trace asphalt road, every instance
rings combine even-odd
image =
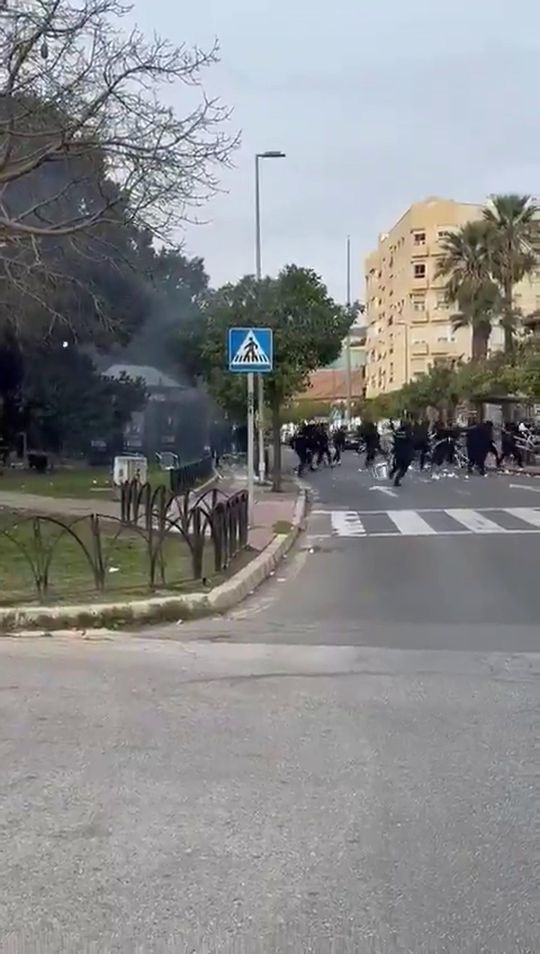
[[[366,473],[357,454],[348,453],[341,468],[322,468],[309,479],[314,501],[305,534],[298,550],[248,604],[225,621],[218,619],[188,627],[189,633],[237,640],[379,646],[406,649],[438,649],[489,652],[540,651],[540,478],[491,474],[487,477],[442,476],[434,480],[413,470],[398,490]],[[454,515],[472,511],[474,520],[494,525],[479,532],[470,532]],[[411,533],[402,534],[387,513],[408,511]],[[339,536],[358,532],[357,519],[361,519],[365,534]]]
[[[376,490],[351,454],[342,468],[312,475],[316,499],[301,546],[262,590],[229,618],[94,639],[0,639],[0,950],[8,952],[250,952],[488,954],[531,954],[540,948],[537,725],[540,669],[538,605],[540,537],[534,527],[539,480],[498,477],[465,481],[448,477],[428,484],[415,474],[395,498]]]

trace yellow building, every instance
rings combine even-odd
[[[377,249],[366,258],[365,270],[367,333],[366,393],[368,398],[395,390],[437,364],[459,359],[467,360],[471,355],[471,328],[453,329],[451,318],[456,308],[447,304],[444,291],[445,279],[437,276],[438,259],[442,253],[441,240],[446,233],[456,230],[467,222],[481,217],[482,206],[436,198],[430,198],[411,206],[390,232],[380,235]],[[516,304],[526,315],[540,308],[540,271],[531,280],[527,279],[516,289]],[[502,348],[503,336],[501,328],[495,328],[490,339],[490,350]]]

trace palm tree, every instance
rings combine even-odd
[[[513,293],[515,285],[532,272],[537,264],[538,257],[534,249],[538,247],[538,237],[540,232],[538,216],[540,209],[530,196],[513,194],[495,195],[483,212],[484,222],[493,229],[491,265],[492,274],[501,289],[503,306],[502,313],[502,320],[505,336],[505,351],[511,351],[513,347],[513,336],[517,313],[514,307]]]
[[[460,311],[452,315],[452,324],[455,329],[470,326],[472,330],[472,341],[471,346],[472,360],[476,362],[483,361],[487,358],[489,343],[493,326],[496,320],[500,318],[502,303],[500,292],[494,281],[490,281],[470,295],[464,287],[460,290],[457,300]]]
[[[470,326],[472,333],[472,357],[474,361],[483,360],[487,357],[489,341],[494,321],[499,317],[502,303],[499,289],[491,274],[491,251],[494,234],[493,224],[480,220],[465,224],[458,232],[448,234],[442,241],[443,255],[438,266],[438,275],[447,278],[446,291],[448,300],[458,306],[459,311],[451,317],[455,328],[466,326]]]

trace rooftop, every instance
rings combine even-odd
[[[118,378],[125,375],[133,379],[142,379],[148,388],[153,388],[176,389],[185,387],[180,382],[156,368],[151,366],[128,364],[113,364],[103,372],[105,376],[113,378]]]

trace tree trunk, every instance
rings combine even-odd
[[[472,334],[472,360],[475,362],[485,361],[487,357],[488,345],[491,332],[491,327],[480,323],[476,325],[473,325]]]
[[[507,354],[512,353],[514,346],[513,323],[513,286],[511,278],[505,280],[504,287],[504,316],[503,320],[504,332],[504,349]]]
[[[281,487],[282,475],[281,470],[282,466],[281,455],[281,411],[279,398],[272,394],[271,404],[272,439],[273,443],[272,478],[272,490],[275,492],[281,492]]]

